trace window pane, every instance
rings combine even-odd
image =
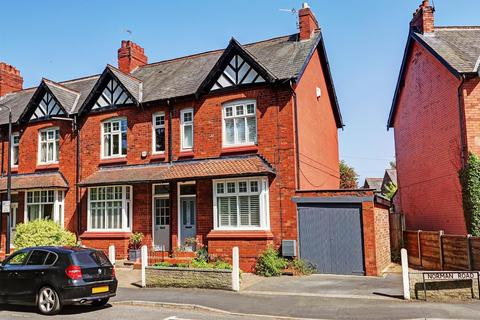
[[[155,151],[159,152],[161,151],[165,151],[165,128],[158,128],[156,129],[155,130]]]
[[[251,118],[247,118],[248,136],[248,141],[251,142],[256,142],[256,121],[254,117],[249,117]]]
[[[217,204],[218,216],[217,218],[219,226],[223,226],[227,227],[232,226],[237,226],[237,208],[236,197],[219,197],[217,200]]]
[[[245,118],[237,118],[235,124],[236,124],[237,140],[238,143],[243,143],[247,140],[246,139],[245,133],[246,135],[245,128]]]
[[[126,155],[127,153],[127,132],[125,131],[123,132],[122,133],[122,155]]]
[[[225,110],[225,114],[228,118],[229,117],[233,116],[233,111],[232,107],[227,107]]]
[[[40,156],[40,161],[43,162],[47,162],[47,147],[46,143],[43,143],[42,141],[41,145]]]
[[[112,155],[118,155],[119,153],[120,148],[119,147],[120,141],[119,136],[118,134],[114,134],[113,136],[112,134]]]
[[[54,149],[54,144],[53,142],[49,142],[48,144],[47,155],[47,159],[50,163],[51,162],[53,161]]]
[[[253,192],[258,192],[258,181],[251,181],[250,184],[250,189],[251,187],[250,191]]]
[[[236,106],[236,114],[237,116],[244,115],[244,110],[243,105],[238,105],[240,106]]]
[[[183,147],[186,148],[191,148],[193,145],[193,127],[190,125],[185,125],[184,128],[184,136]]]
[[[240,196],[239,199],[240,219],[240,225],[243,226],[249,226],[250,224],[250,220],[249,201],[249,197],[247,196]]]
[[[192,112],[185,112],[183,115],[183,121],[186,122],[191,122],[193,118],[192,116]]]
[[[254,114],[255,110],[255,108],[253,104],[248,104],[247,107],[247,113],[250,114]]]
[[[28,205],[27,208],[27,213],[28,221],[32,221],[40,219],[40,205]]]
[[[240,193],[244,193],[247,192],[247,182],[243,181],[239,182],[239,191]]]
[[[31,254],[26,264],[27,265],[43,265],[48,255],[48,252],[44,251],[36,250],[34,250]]]
[[[154,193],[157,195],[164,194],[169,194],[169,186],[168,184],[166,185],[155,185],[154,189]]]
[[[194,184],[187,184],[185,185],[180,185],[180,195],[195,195],[196,193],[196,185]]]
[[[259,195],[249,196],[250,202],[250,226],[253,226],[260,227],[260,197]]]
[[[41,217],[45,220],[53,220],[54,218],[54,214],[53,209],[54,211],[54,205],[52,204],[43,204],[43,217]]]
[[[108,134],[104,136],[104,156],[110,156],[111,154],[111,136]]]
[[[234,138],[234,119],[226,119],[225,122],[225,139],[227,144],[233,144],[235,143]]]
[[[217,193],[221,193],[220,194],[224,193],[224,184],[222,183],[218,183],[217,186]]]
[[[235,183],[233,182],[228,182],[227,185],[227,192],[230,193],[234,193],[236,192]]]

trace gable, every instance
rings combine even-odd
[[[125,90],[123,88],[115,79],[111,78],[105,87],[92,108],[93,109],[98,109],[107,107],[111,107],[120,105],[133,104],[134,102],[130,94]]]
[[[65,115],[65,111],[60,106],[57,102],[53,95],[46,91],[41,99],[37,105],[30,119],[33,120],[54,116],[61,116]]]
[[[215,90],[229,87],[239,85],[257,83],[261,83],[265,82],[265,79],[247,62],[243,59],[240,55],[236,54],[231,59],[220,75],[217,79],[211,90]]]

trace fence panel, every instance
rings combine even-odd
[[[440,246],[440,232],[420,232],[421,252],[421,266],[426,269],[435,270],[441,270],[442,266],[441,267]]]
[[[466,236],[459,236],[445,235],[443,238],[444,265],[445,270],[470,270],[469,266],[467,240]]]
[[[473,270],[480,270],[480,237],[473,237],[469,240],[471,241],[472,264]]]
[[[402,221],[403,219],[402,214],[398,213],[392,213],[389,215],[390,235],[390,240],[391,250],[392,254],[399,254],[402,247],[403,239],[403,225]]]
[[[417,231],[405,231],[404,234],[404,245],[407,250],[409,263],[416,266],[421,266],[421,262],[419,258],[418,234]]]

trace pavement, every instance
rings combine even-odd
[[[86,320],[99,319],[132,320],[130,319],[141,320],[147,320],[151,319],[160,320],[209,320],[213,319],[224,320],[266,319],[264,318],[223,314],[208,311],[168,307],[131,306],[121,305],[110,305],[100,308],[94,308],[90,306],[80,306],[66,307],[59,315],[51,317],[43,316],[37,313],[34,308],[15,306],[0,306],[0,319],[31,319],[35,320],[40,319],[47,319],[51,318],[56,319]]]
[[[237,315],[241,314],[256,316],[261,315],[315,319],[480,319],[480,305],[478,301],[459,303],[441,303],[409,302],[393,298],[381,300],[375,299],[343,298],[329,298],[312,296],[290,295],[270,295],[246,293],[240,293],[218,290],[186,289],[172,288],[149,289],[119,288],[113,303],[122,305],[126,301],[173,303],[181,305],[200,306],[229,312]]]

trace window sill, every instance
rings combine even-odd
[[[99,165],[104,165],[119,164],[123,164],[127,162],[127,158],[125,157],[119,157],[115,158],[109,158],[101,159]]]
[[[104,231],[106,232],[98,231],[87,231],[80,235],[81,240],[82,239],[101,239],[106,238],[125,239],[129,239],[132,234],[130,231]]]
[[[221,154],[225,154],[244,153],[254,153],[258,152],[258,146],[256,145],[249,145],[247,146],[233,146],[223,147],[221,153]]]
[[[270,240],[274,237],[271,231],[265,230],[213,230],[207,235],[207,239],[263,239]]]
[[[50,164],[37,164],[36,169],[37,170],[44,170],[59,169],[59,163],[52,163]]]
[[[181,151],[178,156],[178,158],[190,158],[194,157],[194,153],[192,149],[191,151]]]
[[[166,159],[165,153],[154,153],[150,156],[150,160],[158,161],[162,161]]]

